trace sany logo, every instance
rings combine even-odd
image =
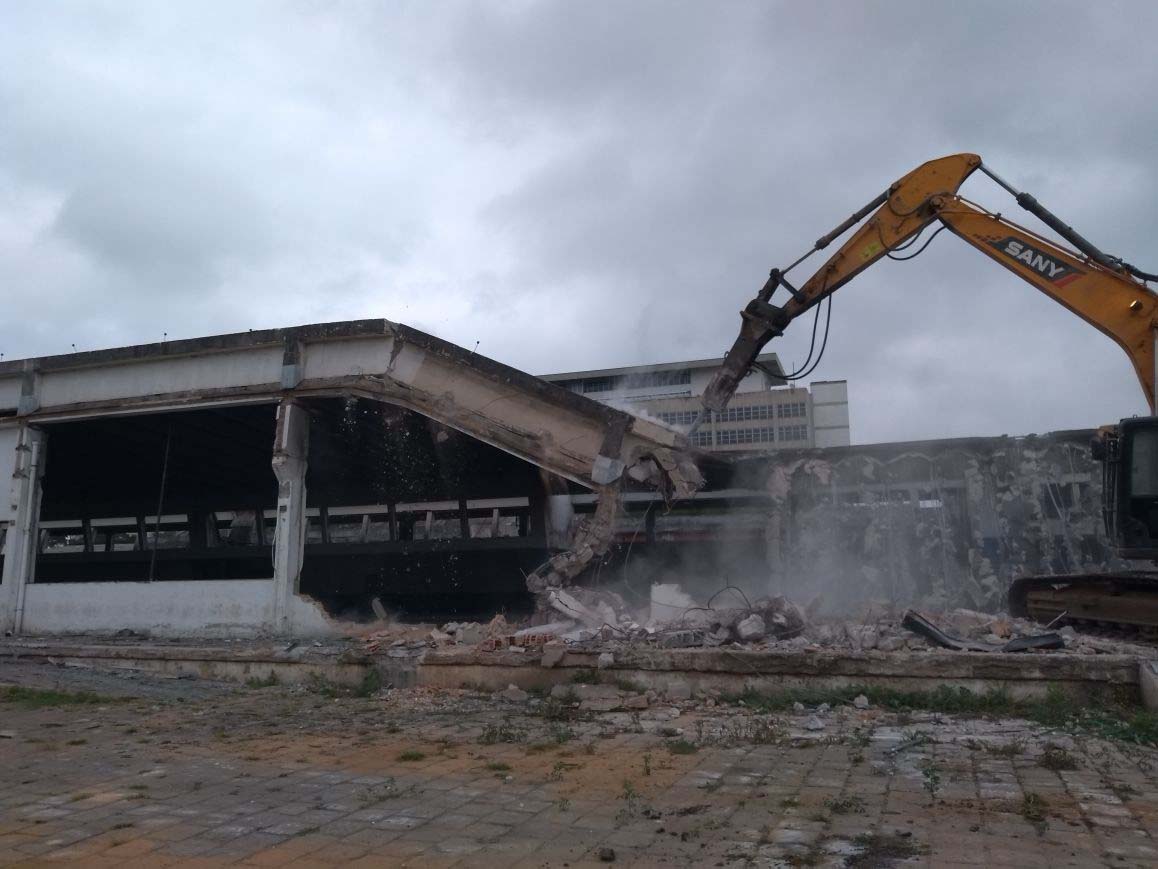
[[[996,248],[1013,259],[1022,263],[1057,285],[1064,286],[1084,273],[1062,261],[1014,237],[1007,238],[990,243]]]

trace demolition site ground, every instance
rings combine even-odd
[[[720,866],[1143,866],[1158,861],[1158,722],[1113,691],[1080,710],[1057,690],[1027,701],[945,687],[923,693],[851,687],[734,695],[713,691],[650,691],[610,672],[580,669],[550,689],[388,688],[374,669],[354,687],[341,687],[320,677],[292,687],[268,676],[241,684],[12,660],[0,664],[0,866],[471,866],[697,865]]]

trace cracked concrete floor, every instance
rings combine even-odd
[[[573,719],[553,704],[512,703],[468,691],[401,690],[374,697],[329,696],[333,691],[275,686],[232,689],[188,683],[187,697],[170,680],[164,692],[141,687],[136,698],[40,707],[10,699],[0,704],[0,866],[483,866],[577,866],[601,864],[743,866],[1143,866],[1158,862],[1158,752],[1090,738],[1077,739],[1022,721],[897,714],[843,707],[818,716],[824,729],[808,730],[813,713],[756,715],[740,707],[687,704]],[[4,664],[0,682],[36,684],[37,674]],[[100,678],[85,674],[85,690],[95,690]]]

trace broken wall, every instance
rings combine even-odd
[[[806,601],[821,593],[823,609],[834,613],[856,610],[869,603],[930,608],[965,607],[991,611],[1005,608],[1005,593],[1012,579],[1029,574],[1051,574],[1118,569],[1125,565],[1114,557],[1101,521],[1102,468],[1090,455],[1091,430],[1034,436],[959,439],[780,452],[736,461],[730,485],[758,488],[768,493],[765,539],[770,591]]]

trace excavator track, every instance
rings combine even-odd
[[[1096,625],[1104,628],[1115,627],[1153,637],[1158,635],[1158,573],[1126,571],[1106,574],[1073,574],[1023,577],[1014,581],[1008,592],[1009,610],[1013,616],[1030,618],[1044,624],[1055,622]]]

